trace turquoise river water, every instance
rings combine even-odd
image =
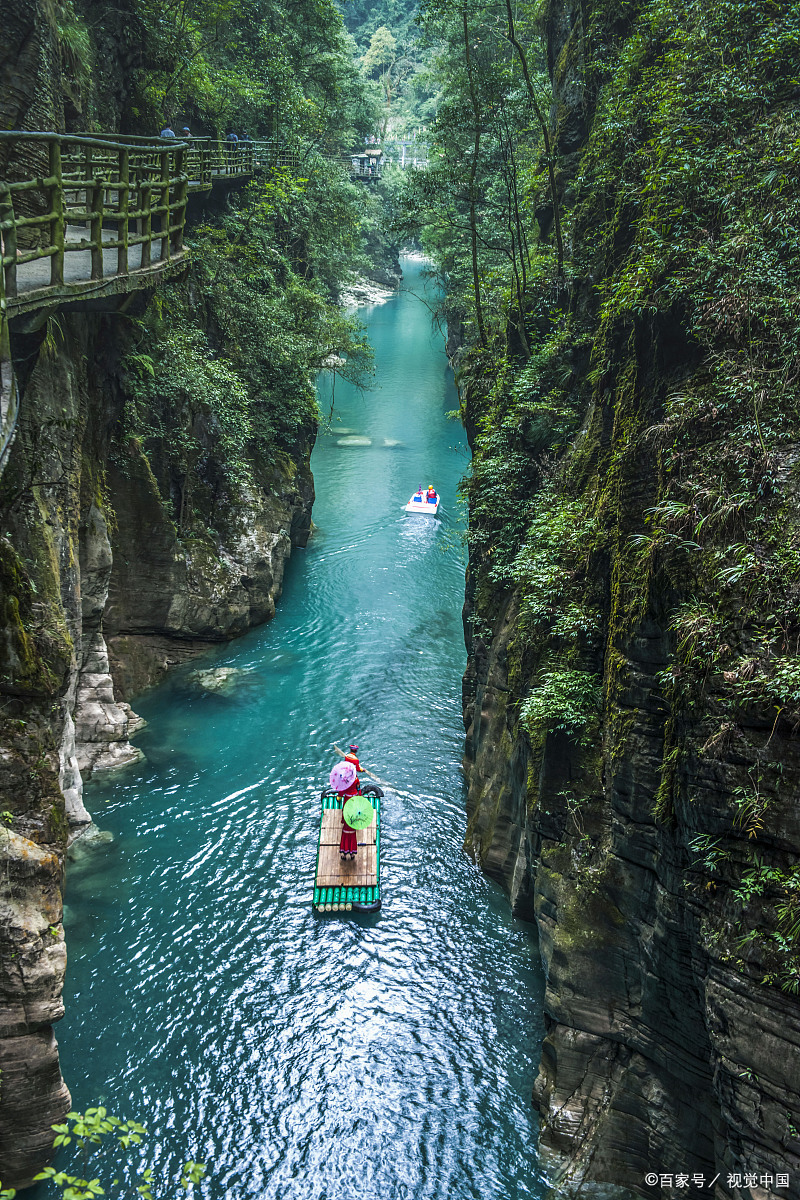
[[[432,329],[420,265],[407,260],[402,294],[363,312],[376,353],[376,388],[364,395],[337,381],[331,432],[321,434],[311,459],[316,483],[315,532],[306,550],[294,551],[274,622],[176,672],[134,706],[149,723],[138,739],[145,761],[87,789],[87,805],[114,843],[85,850],[71,865],[66,896],[69,957],[65,1018],[58,1030],[63,1069],[77,1109],[99,1101],[148,1125],[148,1158],[158,1173],[176,1178],[186,1157],[206,1161],[210,1175],[197,1192],[213,1200],[452,1200],[539,1197],[545,1192],[536,1164],[531,1094],[541,1036],[541,974],[533,931],[512,918],[501,890],[481,876],[462,851],[465,817],[462,775],[461,676],[465,662],[461,618],[465,568],[457,485],[469,461],[461,428],[445,415],[458,404],[440,334]],[[336,758],[331,744],[357,741],[362,762],[395,785],[383,805],[382,912],[373,915],[319,916],[310,908],[321,790]],[[199,692],[187,677],[198,666],[236,666],[242,673],[227,695]],[[417,485],[431,481],[444,497],[438,520],[406,516],[401,508]],[[330,406],[330,382],[321,384],[321,407]]]

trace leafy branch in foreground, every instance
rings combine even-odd
[[[90,1107],[84,1113],[68,1112],[62,1123],[51,1126],[56,1133],[54,1149],[75,1145],[81,1175],[74,1175],[48,1167],[33,1178],[38,1181],[49,1180],[62,1190],[62,1200],[93,1200],[100,1196],[136,1196],[143,1200],[156,1200],[160,1196],[166,1196],[173,1185],[172,1180],[157,1180],[151,1167],[142,1167],[130,1160],[131,1147],[140,1145],[147,1128],[134,1120],[123,1120],[109,1114],[104,1107]],[[186,1191],[203,1179],[206,1170],[204,1164],[189,1160],[181,1167],[180,1186]],[[88,1180],[90,1156],[94,1156],[90,1166],[96,1168],[97,1146],[109,1161],[105,1164],[116,1174],[106,1188],[101,1185],[99,1176]],[[14,1200],[16,1189],[3,1189],[0,1184],[0,1200]]]

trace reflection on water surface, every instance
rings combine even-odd
[[[444,414],[458,405],[441,346],[424,304],[408,293],[365,313],[377,357],[378,390],[360,396],[337,379],[335,412],[345,424],[319,439],[312,459],[317,491],[314,539],[292,559],[277,617],[270,625],[183,668],[135,706],[150,723],[139,739],[147,759],[88,792],[89,807],[116,839],[73,864],[70,874],[68,1016],[59,1031],[64,1071],[78,1109],[102,1098],[112,1112],[141,1117],[155,1134],[154,1164],[176,1175],[185,1156],[207,1161],[211,1174],[201,1193],[214,1199],[313,1200],[539,1197],[530,1096],[538,1054],[541,977],[531,929],[512,919],[504,898],[461,853],[465,819],[460,771],[463,563],[456,492],[465,464],[463,440]],[[331,744],[357,741],[363,762],[401,790],[386,797],[383,820],[384,907],[380,915],[319,919],[310,908],[321,787],[332,764]],[[444,499],[438,521],[407,516],[400,510],[421,480],[433,480]],[[223,695],[192,686],[188,675],[199,668],[234,667],[244,672]],[[409,284],[420,289],[419,265],[408,265]]]

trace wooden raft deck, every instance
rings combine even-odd
[[[339,854],[341,831],[341,799],[337,796],[323,795],[313,899],[314,906],[318,912],[360,911],[376,911],[381,905],[379,870],[380,836],[380,797],[369,796],[375,810],[375,817],[371,825],[357,832],[358,852],[355,860],[341,861]]]

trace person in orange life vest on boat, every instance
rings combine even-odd
[[[430,484],[427,490],[427,503],[435,503],[437,499],[437,494],[434,487]]]
[[[358,847],[357,840],[357,831],[349,826],[342,815],[342,832],[340,842],[340,856],[343,860],[348,859],[353,860],[356,856]],[[364,772],[357,755],[358,745],[348,745],[348,752],[343,760],[350,763],[355,767],[356,775],[349,787],[341,793],[343,807],[349,797],[358,794],[360,790],[360,785],[358,779],[358,773]]]

